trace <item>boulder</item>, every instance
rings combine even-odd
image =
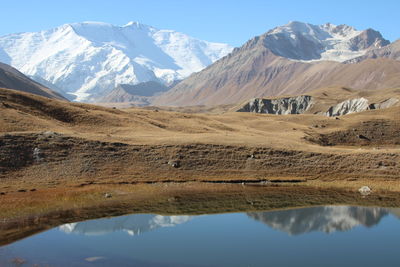
[[[363,186],[357,190],[359,191],[361,195],[369,195],[372,191],[370,187],[366,186]]]
[[[175,168],[179,168],[180,166],[180,162],[178,161],[169,161],[168,164],[169,165]]]

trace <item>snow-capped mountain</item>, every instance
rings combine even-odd
[[[75,101],[90,101],[112,90],[120,84],[135,84],[148,81],[157,81],[163,83],[169,83],[175,80],[184,78],[193,73],[201,70],[218,59],[229,53],[232,49],[229,45],[220,43],[213,43],[196,39],[182,33],[170,30],[161,30],[135,22],[131,22],[123,26],[115,26],[110,24],[97,22],[84,22],[80,23],[66,24],[56,28],[39,32],[12,34],[0,37],[0,61],[11,65],[27,75],[48,81],[68,94],[76,97]]]
[[[319,60],[328,60],[342,62],[364,55],[369,50],[375,48],[380,48],[389,44],[390,42],[384,39],[380,33],[372,29],[361,31],[347,25],[335,25],[328,23],[321,25],[315,25],[307,23],[299,22],[294,21],[282,26],[273,29],[265,34],[264,39],[264,45],[277,55],[290,59],[306,61]]]
[[[342,86],[362,90],[374,90],[388,88],[394,88],[400,86],[399,71],[400,61],[392,60],[397,58],[397,48],[382,37],[380,33],[371,29],[359,31],[350,26],[344,25],[335,26],[331,24],[315,25],[299,22],[291,22],[285,25],[277,27],[259,36],[254,37],[240,47],[236,48],[228,55],[222,58],[203,70],[190,76],[169,90],[152,98],[150,105],[167,106],[215,105],[239,103],[253,98],[286,95],[299,95],[320,88],[334,86]],[[391,56],[381,60],[364,60],[364,56],[375,50],[374,55],[366,58],[377,58],[385,50],[384,55],[391,54]],[[357,59],[353,65],[352,59]]]

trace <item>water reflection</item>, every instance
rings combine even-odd
[[[265,212],[260,212],[246,213],[249,217],[261,222],[273,228],[287,233],[291,235],[297,235],[315,231],[330,233],[337,231],[346,231],[360,225],[370,227],[379,223],[381,219],[390,213],[394,213],[397,217],[399,213],[398,209],[390,209],[370,207],[327,206],[326,206],[324,207],[316,207],[288,210]]]
[[[118,231],[124,231],[133,236],[145,232],[154,230],[158,228],[171,227],[187,222],[193,217],[191,216],[167,216],[148,214],[136,214],[125,216],[102,219],[65,224],[59,227],[60,230],[66,233],[75,233],[87,235],[102,235]]]
[[[274,229],[288,233],[290,235],[297,235],[315,231],[329,233],[337,231],[347,231],[357,226],[362,225],[366,227],[371,227],[378,224],[382,218],[390,214],[400,218],[400,209],[392,209],[373,207],[328,206],[316,207],[276,211],[262,212],[253,212],[247,213],[248,217],[261,222]],[[123,231],[132,236],[160,228],[169,227],[173,227],[188,222],[196,216],[166,216],[150,214],[136,214],[124,216],[65,224],[58,228],[65,233],[73,233],[87,235],[102,235],[119,231]]]
[[[15,262],[25,262],[24,266],[58,266],[62,267],[77,266],[87,267],[96,266],[257,266],[378,266],[384,261],[386,266],[398,266],[399,256],[397,243],[400,238],[399,209],[334,206],[327,206],[278,211],[218,214],[199,216],[164,216],[152,214],[139,214],[66,224],[59,227],[30,237],[0,248],[0,266],[15,266]],[[315,231],[330,233],[349,230],[357,226],[371,227],[357,229],[338,234],[306,234]],[[148,234],[137,235],[144,232]],[[151,233],[147,232],[157,229]]]
[[[390,208],[389,211],[390,209],[390,213],[391,213],[400,219],[400,208]]]

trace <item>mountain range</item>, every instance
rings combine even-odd
[[[131,22],[121,27],[105,23],[95,22],[78,23],[66,24],[56,28],[39,32],[10,34],[0,38],[0,61],[9,64],[42,83],[48,82],[47,86],[53,85],[74,101],[93,101],[98,97],[103,96],[121,84],[128,84],[132,85],[143,82],[154,81],[166,84],[185,78],[192,73],[200,70],[230,52],[232,48],[227,44],[213,43],[196,39],[182,33],[170,30],[160,30],[153,27],[135,22]]]
[[[256,97],[262,97],[299,94],[323,87],[336,86],[344,86],[361,90],[366,90],[390,88],[400,86],[400,61],[398,61],[399,41],[391,44],[381,36],[379,32],[369,29],[362,31],[358,31],[349,26],[327,24],[318,26],[299,22],[292,22],[286,25],[276,28],[260,36],[255,37],[231,53],[200,72],[192,75],[164,94],[154,99],[153,105],[170,105],[174,106],[191,105],[212,105],[238,103]]]
[[[359,90],[373,90],[400,87],[400,40],[390,43],[378,31],[371,29],[359,30],[347,25],[334,25],[329,23],[318,25],[294,21],[285,25],[277,27],[251,39],[242,46],[234,49],[226,44],[214,43],[198,40],[181,33],[169,30],[161,30],[135,22],[120,27],[105,23],[89,22],[68,24],[43,32],[11,34],[0,38],[0,61],[10,64],[37,81],[75,101],[111,103],[128,102],[133,105],[180,106],[235,104],[257,97],[264,97],[301,94],[321,88],[342,86]]]

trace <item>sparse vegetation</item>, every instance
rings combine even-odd
[[[131,212],[187,213],[244,211],[251,209],[259,210],[334,203],[391,206],[398,205],[400,164],[400,147],[396,144],[399,107],[342,116],[340,120],[312,114],[280,116],[236,113],[210,114],[185,113],[161,110],[155,111],[132,108],[122,110],[53,100],[5,89],[0,89],[0,100],[7,105],[0,106],[0,112],[5,115],[0,118],[0,192],[2,225],[4,240],[12,240],[66,222],[106,216],[119,215]],[[17,231],[8,224],[22,217],[27,231]],[[372,194],[362,199],[357,189],[365,185],[372,187]],[[360,139],[356,135],[365,135],[371,141]],[[356,133],[355,137],[347,138],[346,133]],[[382,126],[378,132],[373,130],[378,124]],[[328,146],[320,140],[328,140]]]

